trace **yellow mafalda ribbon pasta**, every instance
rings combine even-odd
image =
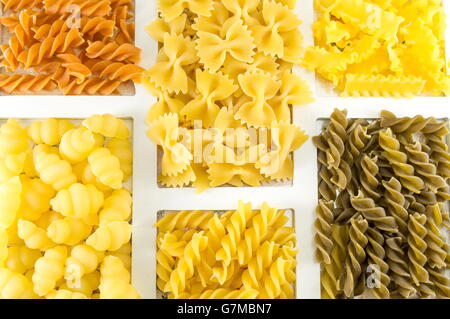
[[[179,1],[176,5],[171,1],[159,1],[159,17],[145,29],[159,45],[159,52],[156,64],[143,74],[141,82],[157,100],[148,113],[146,120],[148,127],[147,135],[162,149],[158,181],[163,187],[177,187],[194,186],[200,193],[208,188],[226,185],[237,186],[258,186],[293,178],[293,166],[286,164],[283,174],[268,175],[256,164],[263,153],[273,152],[271,138],[273,123],[292,123],[293,106],[312,103],[312,93],[305,81],[293,71],[294,65],[299,65],[304,52],[302,35],[299,28],[301,22],[294,11],[296,0],[216,0],[208,4],[208,12],[199,13],[192,7],[193,1]],[[381,46],[377,41],[364,37],[360,41],[361,52],[366,49],[375,50]],[[301,136],[298,141],[281,148],[293,153],[303,142]],[[361,62],[365,53],[349,55],[348,61]],[[297,128],[293,125],[288,127],[296,137]],[[258,156],[246,156],[255,151]],[[277,157],[272,153],[268,160]],[[336,65],[330,62],[330,69]],[[168,3],[174,4],[169,10]]]
[[[446,70],[444,42],[445,34],[445,16],[442,1],[397,1],[339,0],[335,1],[315,0],[316,9],[321,13],[314,25],[315,47],[307,48],[303,61],[303,65],[319,74],[334,85],[345,96],[361,96],[410,97],[418,95],[430,95],[445,96],[450,94],[450,80]]]

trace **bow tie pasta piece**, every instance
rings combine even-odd
[[[72,283],[75,283],[80,280],[83,276],[91,273],[95,271],[98,267],[101,262],[104,258],[104,253],[96,250],[88,245],[82,244],[76,246],[72,248],[70,255],[66,261],[66,267],[64,277],[66,280]]]
[[[162,147],[164,151],[164,154],[162,160],[162,174],[165,176],[174,176],[184,171],[187,167],[192,159],[192,155],[186,147],[179,142],[179,137],[178,116],[175,114],[166,114],[158,120],[153,122],[149,127],[147,134],[154,142]]]
[[[28,141],[26,132],[22,126],[14,119],[10,119],[0,127],[0,153],[2,158],[7,155],[18,154],[25,152],[30,146]]]
[[[278,123],[274,122],[271,127],[272,142],[276,146],[276,150],[270,151],[263,155],[258,161],[257,166],[263,174],[277,180],[284,180],[291,179],[293,175],[293,162],[290,154],[304,144],[308,138],[304,131],[292,124],[288,124],[283,122]]]
[[[211,16],[211,11],[215,0],[158,0],[158,8],[165,20],[170,23],[182,14],[185,8],[188,8],[192,12],[200,16]]]
[[[226,23],[223,27],[227,26],[226,32],[222,37],[214,34],[202,31],[198,31],[198,41],[196,39],[198,55],[202,64],[212,72],[218,71],[223,65],[227,56],[228,55],[241,62],[252,63],[254,54],[255,44],[250,32],[247,27],[243,25],[241,21],[237,19],[232,19],[228,24]]]
[[[95,115],[83,121],[82,125],[94,133],[100,134],[106,137],[113,138],[126,139],[130,137],[130,132],[125,122],[121,119],[117,118],[110,114],[104,114],[102,115]]]
[[[86,244],[90,246],[99,251],[114,251],[118,249],[129,241],[131,237],[132,226],[128,222],[122,221],[115,221],[108,223],[101,226],[86,240]]]
[[[286,46],[282,34],[298,28],[301,22],[294,13],[289,8],[270,0],[264,0],[263,3],[262,16],[261,23],[250,26],[254,38],[258,49],[269,55],[276,56],[280,58],[284,58],[284,49]]]
[[[252,100],[242,105],[236,113],[235,118],[243,123],[256,127],[269,127],[272,122],[276,120],[276,115],[272,107],[266,102],[275,96],[281,86],[281,82],[267,73],[257,72],[259,73],[249,73],[239,76],[239,83],[245,95],[249,96]]]
[[[44,251],[54,247],[56,245],[47,235],[45,230],[36,226],[33,222],[20,219],[18,221],[18,236],[25,242],[26,246],[32,249],[39,249]]]
[[[59,147],[62,158],[72,163],[76,163],[85,160],[95,146],[95,139],[93,133],[89,130],[85,128],[76,128],[68,131],[63,135]]]
[[[215,34],[219,36],[223,36],[223,32],[227,32],[223,27],[225,24],[232,16],[231,12],[227,10],[222,2],[219,1],[214,3],[213,8],[212,14],[208,17],[204,16],[200,16],[196,18],[193,22],[194,22],[191,27],[194,31],[199,32],[197,31],[202,31]],[[193,34],[196,36],[196,33]]]
[[[47,212],[50,208],[50,200],[55,196],[55,192],[52,187],[46,184],[41,180],[37,178],[33,179],[29,179],[28,177],[22,177],[22,199],[21,206],[19,210],[19,214],[22,218],[27,220],[34,221],[40,218],[43,213]]]
[[[104,201],[104,196],[102,192],[97,189],[92,185],[86,185],[75,183],[68,188],[58,192],[55,197],[50,202],[53,210],[67,217],[83,218],[97,214]]]
[[[184,170],[176,175],[162,175],[158,177],[158,182],[167,187],[182,187],[187,186],[197,181],[197,177],[192,167],[192,165],[188,165]]]
[[[143,79],[144,83],[146,87],[153,95],[158,97],[157,101],[150,109],[147,115],[146,119],[146,123],[149,124],[156,120],[165,114],[170,113],[179,114],[185,105],[184,101],[171,94],[167,92],[163,91],[153,88],[153,86],[147,79]]]
[[[47,151],[44,147],[34,147],[33,154],[35,167],[40,177],[43,182],[52,186],[57,191],[65,188],[71,185],[76,182],[76,177],[73,173],[71,165],[66,161],[62,160],[58,155],[54,154],[47,153]],[[43,144],[39,145],[43,146]]]
[[[131,285],[121,280],[113,279],[109,279],[101,283],[99,287],[100,291],[100,299],[140,299],[140,296],[136,289]]]
[[[29,279],[23,275],[19,273],[10,270],[6,268],[0,268],[0,297],[3,299],[38,299],[37,295],[33,292],[33,285]]]
[[[15,221],[19,211],[21,203],[22,189],[22,184],[19,177],[16,176],[1,184],[0,187],[0,225],[2,229],[6,229],[10,227]]]
[[[144,77],[148,77],[155,83],[156,87],[169,91],[171,93],[188,93],[188,77],[183,67],[190,65],[198,61],[198,59],[195,44],[190,38],[185,38],[182,36],[164,34],[164,44],[159,54],[157,63],[150,69],[144,73]]]
[[[47,120],[34,122],[29,126],[27,128],[27,132],[30,139],[36,144],[46,144],[52,146],[59,144],[63,135],[69,130],[75,128],[74,124],[69,121],[65,120],[49,119],[45,119]]]
[[[58,281],[63,278],[64,274],[65,267],[65,263],[67,258],[67,248],[64,246],[57,246],[57,247],[50,249],[45,252],[44,256],[40,258],[36,261],[34,275],[33,273],[32,279],[34,286],[34,290],[39,296],[43,296],[49,293],[55,288]]]
[[[151,23],[145,28],[149,35],[155,40],[161,43],[165,42],[164,41],[164,37],[165,33],[177,35],[182,35],[186,25],[187,19],[187,14],[182,14],[173,20],[169,22],[164,21],[164,19],[160,18],[157,19]]]
[[[197,68],[196,75],[197,88],[200,94],[183,108],[180,113],[182,116],[186,116],[190,120],[202,120],[203,122],[202,126],[207,128],[212,126],[220,110],[220,106],[216,104],[217,101],[226,99],[230,96],[237,90],[237,86],[233,84],[233,80],[230,80],[227,76],[220,73],[211,73],[208,71],[202,71]]]
[[[260,3],[260,0],[222,0],[221,2],[226,9],[232,13],[235,17],[240,18],[248,25],[255,24],[255,19],[253,15],[256,11]]]
[[[254,73],[261,70],[274,76],[279,76],[279,65],[274,57],[266,55],[260,52],[255,54],[253,63],[248,63],[242,62],[230,57],[226,59],[222,68],[222,71],[238,83],[238,75],[248,73]],[[242,94],[242,92],[239,87],[239,89],[236,93]]]
[[[94,175],[98,178],[101,183],[110,187],[114,189],[118,189],[122,188],[123,174],[120,168],[120,162],[118,158],[111,154],[108,148],[98,148],[89,155],[88,160],[92,171]]]

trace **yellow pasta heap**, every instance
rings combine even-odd
[[[130,282],[131,250],[130,246],[132,195],[123,185],[131,175],[132,152],[129,131],[124,121],[108,114],[92,116],[77,126],[69,120],[48,119],[31,123],[27,128],[12,118],[0,126],[0,299],[23,298],[77,299],[104,298],[138,298],[139,294]],[[113,142],[115,147],[110,151],[106,148]],[[119,167],[128,167],[126,175]]]
[[[290,180],[293,175],[292,152],[300,147],[307,138],[303,131],[292,123],[292,107],[312,102],[311,92],[306,82],[293,72],[293,67],[299,63],[302,50],[302,35],[299,29],[301,22],[293,11],[295,1],[254,0],[250,1],[221,0],[217,1],[158,1],[160,17],[146,28],[151,37],[159,43],[159,54],[155,65],[144,73],[143,82],[157,100],[148,113],[148,135],[163,151],[160,183],[167,187],[180,187],[191,185],[201,192],[208,188],[224,185],[241,186],[258,186],[264,183]]]
[[[0,90],[8,94],[36,94],[45,91],[52,91],[67,95],[100,95],[129,94],[129,81],[139,82],[143,69],[135,64],[140,61],[140,49],[134,46],[134,0],[114,1],[115,0],[88,1],[42,0],[26,1],[1,0],[4,15],[0,19],[0,32],[2,27],[7,30],[9,35],[0,46]]]
[[[448,96],[450,92],[450,81],[447,71],[445,55],[445,34],[446,18],[441,0],[425,1],[388,1],[366,0],[315,0],[316,9],[320,14],[314,25],[315,47],[307,48],[304,58],[303,65],[316,72],[329,81],[345,96],[364,96],[409,97],[420,95]]]
[[[182,211],[174,213],[168,213],[159,219],[156,225],[158,229],[157,242],[157,288],[171,298],[216,299],[290,299],[295,298],[294,284],[296,279],[296,238],[294,228],[289,226],[289,218],[284,210],[277,210],[264,203],[259,210],[253,210],[250,203],[239,202],[237,210],[222,213],[199,211]]]

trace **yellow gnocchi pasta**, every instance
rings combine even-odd
[[[138,291],[131,284],[131,241],[132,193],[124,187],[127,180],[131,177],[133,157],[129,129],[123,120],[108,114],[94,116],[83,121],[75,121],[59,119],[45,119],[22,125],[21,121],[12,119],[0,124],[0,299],[86,299],[113,298],[117,299],[140,298]]]
[[[299,129],[294,125],[287,127],[297,139],[293,144],[281,146],[289,154],[274,154],[271,150],[270,140],[282,123],[291,124],[294,105],[310,104],[313,99],[308,84],[294,72],[294,66],[300,64],[304,49],[302,35],[299,28],[301,22],[294,11],[296,1],[254,0],[219,0],[215,1],[158,1],[160,16],[146,28],[149,34],[159,45],[159,53],[155,64],[143,74],[142,83],[158,100],[150,109],[147,116],[148,136],[162,151],[158,181],[162,187],[179,187],[194,186],[199,193],[211,187],[228,186],[257,186],[291,180],[293,176],[293,165],[280,167],[278,171],[261,170],[260,158],[271,160],[281,157],[289,163],[293,152],[301,146],[307,137],[304,133],[298,134]],[[197,10],[204,6],[205,10]]]

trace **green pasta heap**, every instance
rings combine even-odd
[[[324,126],[320,135],[312,139],[318,150],[318,185],[319,197],[316,224],[316,256],[322,267],[321,278],[322,298],[330,299],[343,298],[450,298],[450,280],[445,273],[449,266],[450,256],[445,234],[450,228],[450,220],[446,203],[450,198],[448,179],[450,175],[450,155],[445,139],[449,133],[448,122],[420,116],[400,118],[388,111],[382,111],[379,120],[347,119],[347,111],[336,109]]]

